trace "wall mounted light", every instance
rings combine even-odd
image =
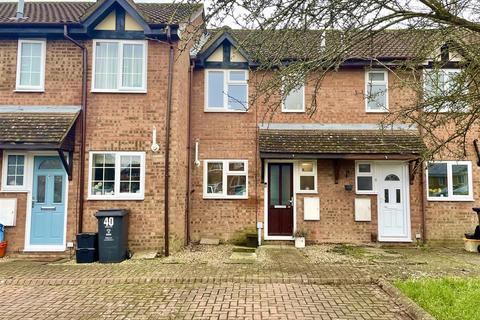
[[[157,127],[153,126],[152,136],[152,140],[151,149],[153,152],[158,152],[160,149],[160,147],[158,143],[157,142],[157,137],[156,132],[157,134],[156,128]]]
[[[200,166],[199,155],[199,142],[198,139],[195,143],[195,159],[194,163],[196,167],[199,167]]]

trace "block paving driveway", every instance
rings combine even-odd
[[[387,295],[374,285],[362,285],[338,286],[326,285],[220,283],[222,284],[192,284],[184,285],[156,284],[91,285],[71,286],[8,286],[1,290],[3,303],[1,319],[221,319],[409,319],[399,307],[390,301]]]
[[[395,278],[423,274],[429,276],[432,269],[442,275],[449,274],[459,275],[467,269],[474,274],[480,274],[480,261],[468,262],[470,257],[456,256],[449,252],[435,252],[409,256],[387,253],[383,263],[381,257],[376,255],[359,258],[345,258],[340,254],[325,253],[322,247],[310,249],[301,252],[291,247],[265,247],[260,250],[258,261],[253,264],[234,264],[227,260],[232,247],[225,246],[212,249],[195,249],[179,256],[148,261],[132,261],[115,265],[77,265],[71,262],[49,263],[14,261],[0,262],[0,293],[2,300],[0,319],[411,319],[402,307],[373,281],[378,278]],[[448,255],[451,262],[440,266],[424,264],[422,259],[445,262]],[[404,263],[391,263],[397,259]]]

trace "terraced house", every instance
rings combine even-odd
[[[387,131],[380,131],[378,124],[396,105],[418,98],[412,93],[394,88],[398,78],[381,65],[415,58],[416,50],[411,37],[400,37],[393,31],[379,34],[368,45],[359,43],[339,70],[326,75],[320,90],[315,90],[307,77],[304,85],[282,96],[281,108],[272,110],[259,99],[252,99],[259,76],[271,71],[258,71],[253,52],[262,45],[243,41],[254,31],[223,29],[206,31],[202,5],[141,3],[128,0],[99,0],[95,2],[37,2],[0,3],[0,140],[1,164],[0,217],[5,225],[9,252],[62,253],[74,244],[75,233],[96,230],[95,212],[101,209],[124,208],[129,210],[129,245],[132,250],[152,249],[167,253],[189,242],[211,237],[229,241],[237,231],[258,226],[264,240],[292,240],[294,231],[304,229],[310,242],[411,242],[417,239],[440,240],[458,239],[473,226],[474,218],[470,210],[478,196],[478,172],[472,147],[466,160],[437,162],[427,170],[420,170],[418,164],[425,146],[416,127],[408,124],[394,124]],[[307,112],[306,102],[316,94],[320,105],[313,116]],[[324,46],[323,40],[312,31],[304,41]],[[359,93],[370,89],[380,92],[374,99]]]

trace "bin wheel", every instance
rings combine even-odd
[[[133,252],[130,250],[128,250],[127,253],[127,258],[130,259],[133,257]]]

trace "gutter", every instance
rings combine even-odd
[[[87,48],[81,43],[70,37],[68,33],[68,29],[67,25],[64,25],[64,37],[82,50],[82,57],[83,61],[82,66],[82,92],[81,115],[81,131],[80,154],[80,167],[78,179],[79,192],[78,193],[78,212],[77,233],[81,233],[83,230],[84,197],[85,169],[85,148],[86,132],[87,98],[87,77],[88,59],[88,55]]]
[[[165,256],[169,256],[169,169],[170,163],[169,159],[170,155],[170,124],[171,120],[172,98],[173,65],[174,53],[174,49],[172,41],[172,36],[171,29],[167,26],[167,40],[169,44],[168,76],[167,77],[167,105],[165,127],[165,166],[164,189],[164,248]]]
[[[195,66],[195,62],[193,60],[190,65],[189,72],[189,85],[188,108],[188,121],[187,144],[187,154],[188,152],[187,169],[186,203],[185,214],[185,245],[188,245],[190,242],[190,215],[191,211],[192,177],[191,167],[192,159],[192,123],[191,119],[192,111],[192,103],[193,87],[192,89],[193,81],[193,70]]]

